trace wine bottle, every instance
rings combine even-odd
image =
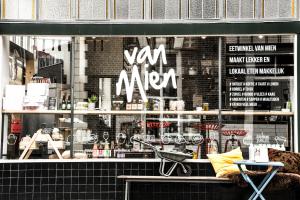
[[[62,110],[66,110],[66,103],[65,96],[64,94],[62,101],[61,108]]]
[[[71,97],[69,94],[67,102],[66,107],[67,110],[71,110]]]

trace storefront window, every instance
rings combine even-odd
[[[26,141],[34,138],[34,134],[41,128],[45,133],[50,135],[53,141],[43,146],[44,150],[32,147],[33,153],[29,158],[50,157],[54,158],[57,153],[50,145],[57,145],[58,152],[65,158],[69,158],[73,151],[75,157],[88,158],[149,158],[154,157],[153,150],[146,145],[131,141],[132,137],[164,149],[182,151],[188,148],[195,158],[205,158],[208,153],[220,153],[239,147],[247,154],[249,146],[262,145],[270,147],[293,150],[294,146],[294,116],[296,97],[294,59],[294,36],[289,35],[267,36],[161,36],[155,37],[142,35],[133,37],[76,37],[71,45],[70,37],[30,37],[22,39],[35,43],[26,50],[12,41],[10,45],[11,55],[8,62],[11,67],[11,79],[8,88],[12,85],[27,85],[27,91],[17,105],[4,104],[3,110],[5,122],[12,125],[2,133],[4,144],[15,138],[19,141],[15,146],[14,157],[19,157],[26,147]],[[36,90],[30,90],[31,84],[40,85],[45,79],[49,92],[42,96],[47,99],[38,107],[27,105],[30,94],[36,98]],[[14,63],[22,64],[23,75],[14,74]],[[22,129],[15,133],[13,127],[18,121]],[[74,115],[71,114],[71,98],[72,94],[74,98]],[[9,157],[9,145],[2,150]],[[37,145],[43,144],[37,140],[32,144]],[[5,93],[5,99],[9,98],[9,93]]]
[[[8,81],[4,90],[3,105],[2,110],[8,114],[2,117],[2,123],[6,128],[2,133],[2,148],[1,153],[8,158],[49,158],[54,149],[53,146],[56,145],[58,151],[62,152],[70,146],[66,142],[70,133],[70,124],[63,123],[64,119],[70,119],[69,110],[71,109],[70,74],[70,60],[71,42],[70,37],[48,37],[36,36],[32,37],[18,36],[19,42],[9,41],[9,54],[7,62],[8,69],[5,70],[7,77],[1,77]],[[27,45],[24,41],[28,41]]]
[[[293,51],[294,47],[293,40],[293,36],[277,36],[273,39],[266,36],[255,36],[256,38],[254,43],[254,37],[247,38],[239,37],[225,37],[224,55],[225,61],[222,67],[222,110],[224,110],[222,117],[222,136],[223,134],[222,144],[223,150],[227,151],[234,147],[246,145],[266,145],[269,147],[283,148],[292,149],[291,139],[293,128],[293,123],[292,123],[295,99],[294,76],[294,55]]]

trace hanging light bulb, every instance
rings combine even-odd
[[[59,39],[58,44],[58,51],[61,51],[61,41]]]
[[[52,40],[52,51],[56,50],[55,49],[54,47],[55,45],[55,40]]]
[[[68,50],[70,53],[71,49],[71,42],[68,42]]]
[[[45,39],[43,39],[43,45],[42,43],[43,47],[42,45],[42,51],[45,52]]]

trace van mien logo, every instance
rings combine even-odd
[[[153,54],[152,56],[150,46],[145,47],[138,52],[138,48],[136,46],[131,54],[131,56],[127,49],[123,52],[130,65],[133,65],[132,70],[131,81],[129,84],[128,75],[126,70],[122,70],[120,74],[119,79],[116,85],[116,94],[120,96],[123,82],[124,81],[126,92],[128,102],[131,102],[134,89],[135,81],[137,85],[143,101],[147,102],[146,92],[149,88],[149,84],[153,89],[159,90],[166,87],[171,78],[173,88],[177,89],[175,70],[171,69],[166,73],[163,74],[163,77],[161,81],[160,74],[154,71],[149,73],[148,70],[149,64],[152,65],[156,64],[161,54],[162,62],[165,66],[167,63],[165,48],[162,44],[158,48],[153,50]],[[144,86],[143,86],[137,65],[133,63],[141,64],[145,62],[147,59],[149,63],[144,64],[145,69],[144,80]]]

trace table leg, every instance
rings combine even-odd
[[[255,199],[259,196],[262,200],[266,200],[265,199],[259,190],[259,188],[257,188],[253,182],[247,174],[246,175],[241,166],[242,165],[238,165],[239,171],[240,169],[241,174],[246,182],[247,182],[251,185],[254,190],[254,191],[248,200],[252,200],[254,196],[258,196]]]
[[[249,200],[256,200],[259,196],[262,200],[266,200],[265,199],[262,194],[262,193],[265,188],[275,175],[277,172],[279,168],[280,167],[272,167],[271,171],[266,175],[258,187],[256,186],[247,174],[246,175],[241,166],[242,165],[238,165],[239,171],[240,169],[241,174],[245,180],[247,182],[251,185],[254,190],[254,191],[250,197]]]
[[[265,188],[275,175],[277,173],[278,169],[277,167],[276,169],[272,169],[272,171],[266,176],[258,187],[260,195],[262,192]],[[253,200],[254,198],[254,200],[258,198],[258,193],[254,196]]]
[[[257,188],[254,183],[250,180],[249,182],[252,187],[254,190],[254,191],[250,197],[249,200],[253,200],[258,198],[258,196],[263,200],[265,200],[264,196],[263,198],[262,191],[264,190],[260,190],[259,187]]]

